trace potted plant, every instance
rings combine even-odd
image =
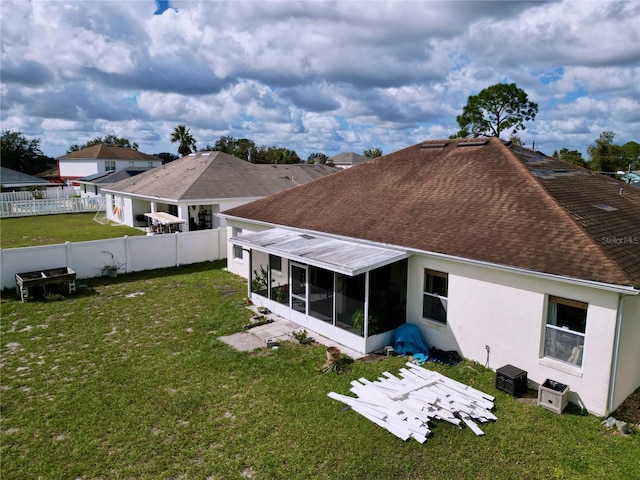
[[[125,265],[115,262],[115,256],[111,252],[107,251],[102,252],[110,255],[111,259],[111,264],[105,264],[102,268],[102,274],[112,278],[118,277],[117,276],[118,271]]]

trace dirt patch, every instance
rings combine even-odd
[[[610,415],[619,420],[632,424],[640,425],[640,387],[634,392]]]

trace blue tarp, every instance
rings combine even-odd
[[[429,347],[424,339],[418,326],[410,323],[406,323],[399,326],[394,332],[392,345],[396,354],[404,355],[422,354],[429,358]]]

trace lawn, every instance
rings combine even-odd
[[[122,225],[109,224],[103,225],[93,220],[95,213],[81,213],[79,214],[62,214],[0,219],[0,248],[11,248],[55,244],[70,242],[76,242],[139,235],[146,235],[141,230]]]
[[[433,423],[431,438],[424,444],[404,442],[326,396],[329,391],[348,394],[350,380],[362,377],[374,380],[385,370],[396,373],[406,360],[402,356],[355,363],[345,375],[321,373],[325,358],[324,347],[285,343],[277,350],[262,349],[251,353],[238,352],[220,341],[218,337],[240,331],[249,318],[244,281],[223,270],[223,262],[79,281],[78,292],[64,299],[57,296],[22,304],[7,290],[0,306],[1,390],[1,478],[5,479],[111,478],[164,479],[449,479],[625,479],[638,477],[639,434],[624,436],[603,427],[600,420],[571,406],[561,415],[520,401],[494,388],[495,373],[467,361],[455,366],[425,365],[495,396],[497,422],[481,425],[486,434],[483,438],[449,424]]]

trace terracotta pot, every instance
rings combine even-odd
[[[326,352],[327,358],[328,363],[332,363],[340,359],[341,355],[341,351],[336,347],[332,346],[327,348]]]

